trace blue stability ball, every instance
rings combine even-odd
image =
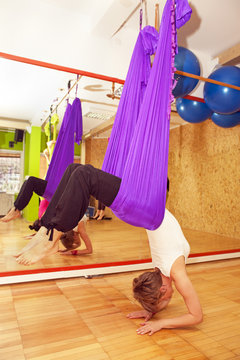
[[[204,103],[192,100],[182,98],[178,98],[176,101],[176,108],[178,113],[181,117],[183,119],[188,122],[193,123],[199,123],[211,117],[212,113],[212,110]]]
[[[232,114],[223,114],[213,113],[211,117],[212,121],[217,125],[224,128],[230,128],[240,124],[240,111],[237,112]]]
[[[235,89],[230,88],[206,82],[204,86],[204,98],[208,106],[216,113],[229,114],[236,112],[240,109],[240,91]],[[240,87],[240,68],[233,66],[223,66],[212,73],[209,77],[211,79],[238,86]]]
[[[175,68],[178,70],[194,74],[195,75],[200,75],[200,66],[199,62],[197,58],[192,51],[189,50],[183,47],[178,47],[178,54],[176,54],[174,64]],[[175,87],[172,92],[175,98],[180,97],[182,97],[190,93],[196,86],[199,80],[175,74],[174,77],[178,81]]]

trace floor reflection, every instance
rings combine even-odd
[[[115,262],[150,258],[150,252],[146,232],[144,229],[131,226],[119,220],[103,220],[101,221],[91,220],[87,222],[86,228],[93,245],[93,254],[80,256],[56,254],[44,259],[38,263],[27,267],[17,264],[13,255],[26,245],[29,240],[23,237],[32,233],[28,227],[29,224],[23,219],[17,219],[9,223],[0,223],[0,272],[14,271],[44,268],[61,267],[104,263],[109,262]],[[191,253],[200,253],[236,249],[240,249],[240,239],[236,239],[214,234],[205,233],[188,229],[183,229],[184,233],[190,244],[191,248]]]

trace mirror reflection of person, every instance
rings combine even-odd
[[[60,238],[61,242],[65,249],[62,249],[58,251],[63,255],[79,255],[92,254],[93,250],[91,241],[87,233],[85,225],[87,218],[85,214],[84,217],[80,220],[78,224],[74,229],[62,234]],[[31,229],[37,231],[41,228],[41,223],[40,218],[33,223],[34,224],[28,227]],[[82,240],[85,245],[86,249],[77,249],[81,246]],[[36,234],[30,234],[32,235],[25,236],[25,238],[31,239]]]
[[[88,235],[86,230],[85,223],[87,220],[87,218],[85,214],[84,217],[80,220],[78,224],[74,229],[67,232],[61,235],[60,239],[62,244],[65,248],[64,250],[59,250],[59,252],[63,255],[79,255],[92,254],[93,250],[91,241]],[[86,248],[84,249],[78,249],[81,245],[81,239],[84,243]]]
[[[85,223],[87,219],[85,214],[74,229],[62,234],[60,239],[66,249],[61,252],[65,255],[77,255],[92,254],[92,246],[91,241],[86,231]],[[26,180],[25,180],[14,203],[14,207],[8,212],[9,213],[0,220],[3,222],[8,222],[17,218],[21,216],[21,211],[26,207],[30,200],[34,191],[37,195],[42,196],[45,190],[47,183],[47,181],[31,176]],[[41,201],[41,204],[45,204],[45,206],[42,206],[41,212],[41,216],[31,225],[28,227],[32,230],[38,231],[41,227],[41,218],[45,212],[48,206],[49,202],[45,199]],[[75,249],[81,245],[81,239],[82,239],[86,247],[85,249]],[[31,239],[35,234],[30,235],[25,237],[26,238]],[[29,247],[29,243],[25,248],[23,249],[27,249]],[[22,252],[22,251],[15,256],[18,257]],[[40,208],[39,211],[40,214]]]
[[[117,195],[120,187],[121,179],[113,175],[107,173],[90,165],[70,164],[66,170],[44,214],[41,219],[42,226],[28,245],[21,250],[16,259],[19,264],[29,265],[35,263],[45,257],[53,254],[57,252],[59,247],[59,241],[62,234],[74,228],[85,213],[87,209],[91,195],[109,207]]]

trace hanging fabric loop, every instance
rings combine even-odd
[[[51,127],[52,124],[51,123],[52,109],[53,106],[51,104],[50,108],[49,123],[49,132],[48,141],[51,141],[52,140]]]
[[[71,84],[71,80],[68,81],[68,87],[67,85],[68,91],[67,104],[69,104],[69,99],[70,95],[68,94],[70,94]]]
[[[55,228],[52,227],[48,228],[46,235],[47,234],[48,235],[50,231],[49,241],[52,241],[53,239],[53,235],[54,229]]]
[[[142,29],[142,21],[143,15],[142,4],[142,0],[141,2],[140,15],[140,32]]]

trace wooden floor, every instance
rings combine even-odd
[[[48,268],[102,263],[144,259],[150,258],[150,254],[147,236],[144,229],[131,226],[119,220],[101,221],[91,220],[86,225],[87,231],[91,239],[93,246],[93,254],[82,256],[63,256],[59,254],[53,255],[34,265],[27,268],[29,269]],[[25,270],[25,266],[17,264],[13,255],[15,254],[26,245],[28,241],[24,236],[33,233],[28,227],[29,224],[23,219],[17,219],[9,223],[0,223],[0,272],[18,271]],[[240,249],[240,239],[236,239],[222,236],[215,234],[210,234],[192,230],[184,229],[184,233],[190,244],[191,249],[191,253],[197,253],[235,249]]]
[[[204,317],[204,322],[197,326],[186,329],[163,330],[151,336],[145,335],[137,335],[136,330],[141,321],[127,319],[126,314],[130,311],[137,310],[138,306],[132,298],[131,285],[132,279],[140,272],[106,275],[90,279],[78,278],[53,281],[46,281],[12,285],[4,285],[0,287],[0,300],[1,304],[0,323],[0,360],[7,360],[98,360],[103,359],[110,360],[189,360],[212,359],[217,360],[240,359],[240,258],[215,262],[187,265],[189,275],[198,293],[203,307]],[[168,308],[162,312],[161,316],[166,317],[184,313],[186,307],[175,290],[172,302]]]

